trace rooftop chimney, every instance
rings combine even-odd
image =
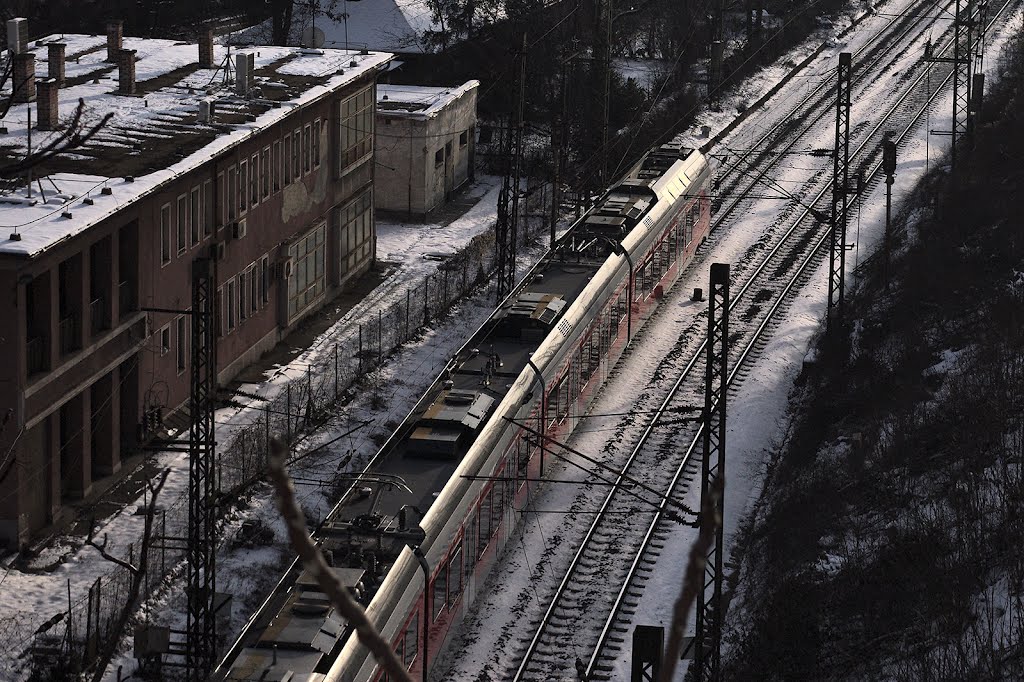
[[[12,103],[26,103],[35,100],[35,56],[31,51],[13,55],[13,86]]]
[[[58,119],[58,95],[60,86],[56,78],[50,78],[39,81],[36,85],[37,92],[38,130],[56,130]]]
[[[62,43],[48,43],[48,77],[51,79],[56,79],[58,87],[63,87],[65,84],[65,55],[66,45]]]
[[[15,18],[7,21],[7,46],[11,54],[20,54],[25,52],[27,48],[28,36],[28,26],[27,19],[23,18]]]
[[[118,62],[119,52],[122,48],[123,28],[123,21],[112,21],[107,23],[107,62]]]
[[[255,53],[244,53],[238,52],[235,56],[236,79],[235,86],[236,93],[244,96],[248,94],[252,87],[253,81],[254,61]]]
[[[214,68],[214,44],[213,29],[205,28],[200,32],[199,45],[199,64],[200,68]]]
[[[136,50],[122,49],[118,51],[117,63],[118,67],[118,91],[120,94],[129,95],[135,94],[136,90],[135,71],[135,60]]]

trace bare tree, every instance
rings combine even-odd
[[[111,631],[118,634],[112,637],[100,647],[95,664],[92,682],[100,682],[117,648],[120,633],[124,631],[137,605],[147,573],[149,553],[152,540],[153,524],[155,519],[157,499],[171,470],[165,468],[160,475],[146,483],[149,494],[149,498],[145,513],[144,531],[137,565],[114,556],[107,551],[107,538],[105,534],[102,543],[97,543],[91,528],[86,543],[96,549],[103,558],[129,571],[131,578],[128,597],[123,606]]]

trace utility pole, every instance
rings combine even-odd
[[[849,135],[851,102],[850,98],[852,65],[851,53],[845,52],[840,54],[837,83],[836,115],[832,202],[830,218],[830,269],[826,329],[829,334],[841,323],[844,298],[844,278],[846,243],[847,205],[847,195],[849,191]]]
[[[215,456],[214,403],[216,392],[216,343],[214,322],[215,266],[211,258],[199,258],[193,261],[192,269],[190,433],[189,450],[188,603],[186,630],[186,661],[188,682],[205,682],[213,667],[216,656],[216,636],[215,613],[216,605],[215,558]]]
[[[884,251],[883,274],[884,286],[887,291],[889,287],[890,254],[891,244],[891,209],[892,187],[894,183],[894,176],[897,164],[897,150],[896,143],[890,139],[886,139],[883,143],[883,171],[886,176],[886,214],[884,240]]]
[[[724,480],[726,457],[726,433],[728,361],[729,276],[730,264],[713,263],[710,272],[708,331],[706,365],[701,492],[702,499],[701,510],[718,480]],[[723,572],[723,527],[724,495],[716,500],[717,529],[714,540],[705,558],[702,589],[698,592],[694,654],[695,679],[699,682],[716,682],[720,681],[721,640],[723,620],[722,590]],[[701,524],[714,523],[712,519],[701,518]]]
[[[522,143],[524,123],[524,110],[526,67],[526,33],[523,33],[521,47],[516,56],[517,72],[516,96],[513,116],[510,117],[510,125],[505,142],[505,159],[507,164],[499,196],[496,232],[497,301],[499,303],[512,291],[515,284],[519,213],[520,185],[522,165]]]
[[[973,33],[975,21],[973,0],[956,0],[954,22],[953,57],[937,57],[932,55],[930,42],[925,46],[925,61],[952,63],[954,68],[951,129],[949,133],[952,139],[950,152],[951,172],[955,176],[957,169],[959,141],[968,134],[970,128],[971,106],[972,65],[975,59]]]
[[[609,146],[610,110],[610,89],[612,65],[611,61],[612,45],[612,29],[614,4],[613,0],[605,0],[605,33],[604,48],[602,57],[603,77],[602,120],[601,159],[600,179],[599,188],[604,188],[609,184],[608,173],[610,151]]]

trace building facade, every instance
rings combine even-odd
[[[473,178],[475,158],[476,101],[479,81],[471,80],[456,88],[391,85],[379,85],[377,95],[377,149],[376,206],[380,209],[422,220],[451,197],[452,193]]]
[[[105,37],[73,36],[41,41],[21,54],[47,53],[45,68],[27,67],[37,80],[37,126],[52,123],[56,134],[74,117],[75,102],[84,97],[97,115],[110,111],[114,116],[72,160],[50,159],[37,170],[37,189],[17,182],[0,193],[0,316],[9,322],[0,342],[5,359],[0,371],[0,542],[10,547],[23,545],[42,529],[61,520],[66,505],[99,491],[136,447],[159,427],[162,417],[186,404],[189,396],[191,272],[197,258],[215,261],[218,377],[223,384],[372,265],[375,250],[373,160],[375,81],[391,55],[267,47],[235,54],[233,83],[222,76],[226,54],[207,34],[197,47],[162,40],[123,38],[116,23]],[[24,123],[9,132],[13,139],[29,134]],[[62,87],[53,74],[67,67],[67,84]],[[46,140],[46,128],[31,131]]]

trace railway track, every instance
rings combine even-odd
[[[677,376],[628,457],[622,472],[664,493],[646,505],[618,491],[631,485],[622,475],[608,493],[531,638],[520,643],[521,662],[511,679],[520,680],[572,679],[575,672],[567,651],[591,651],[584,665],[588,680],[611,680],[614,661],[622,656],[631,618],[648,581],[654,557],[663,546],[669,522],[670,501],[685,494],[699,464],[700,426],[688,427],[683,434],[668,434],[658,427],[662,415],[682,405],[702,404],[703,341],[694,346],[692,342],[677,345],[665,360],[676,368],[660,374]],[[803,193],[810,199],[797,198],[796,217],[772,235],[774,243],[759,257],[750,257],[733,273],[746,281],[735,292],[731,303],[733,356],[729,376],[730,390],[734,392],[749,365],[757,357],[792,298],[827,256],[829,232],[815,217],[828,209],[832,182],[813,172]],[[953,65],[939,63],[904,81],[910,83],[873,125],[861,125],[851,136],[851,167],[863,170],[867,189],[877,182],[881,139],[891,129],[899,143],[912,131],[951,78]],[[739,176],[751,179],[744,194],[763,181],[781,150],[792,150],[813,131],[813,121],[784,136],[769,133],[744,158],[749,166],[762,164],[756,173],[740,169],[740,160],[733,167]],[[923,36],[923,18],[908,22],[891,21],[882,32],[895,30],[912,44]],[[833,82],[826,79],[794,109],[798,120],[810,120],[811,112],[805,108],[825,97]],[[870,63],[884,70],[895,63],[879,50],[877,37],[862,52]],[[863,75],[853,87],[864,90],[878,85],[879,75],[854,62]],[[739,196],[715,221],[724,225],[743,204]],[[993,26],[1017,0],[1007,0],[990,17]],[[943,31],[937,53],[950,49],[949,32]],[[922,92],[920,85],[930,78],[932,86]]]

